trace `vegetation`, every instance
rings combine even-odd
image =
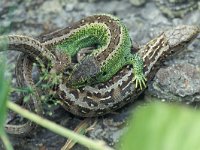
[[[166,104],[156,102],[158,103],[152,103],[146,106],[141,107],[136,110],[133,115],[131,120],[128,132],[122,137],[121,141],[120,150],[179,150],[200,150],[200,145],[199,141],[200,137],[200,111],[195,110],[191,108],[187,108],[174,104]]]
[[[7,110],[6,103],[8,98],[9,88],[9,79],[6,79],[5,72],[5,63],[2,63],[5,62],[2,58],[0,59],[3,61],[0,64],[0,136],[4,144],[6,149],[8,150],[12,150],[13,149],[4,130],[4,126],[6,118]]]

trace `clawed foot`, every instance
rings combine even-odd
[[[135,83],[135,87],[138,88],[138,85],[142,91],[143,88],[146,88],[146,83],[145,83],[147,80],[144,75],[135,75],[133,79],[133,80]]]

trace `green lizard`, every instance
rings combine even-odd
[[[118,18],[114,16],[105,14],[90,16],[75,23],[73,25],[46,35],[42,39],[44,46],[48,47],[48,49],[63,51],[68,55],[72,57],[81,49],[87,47],[92,46],[96,46],[96,49],[82,61],[74,67],[68,79],[67,83],[75,87],[79,87],[90,84],[89,85],[107,81],[115,74],[124,66],[129,64],[133,66],[134,76],[132,80],[136,82],[136,86],[141,88],[146,87],[145,82],[146,80],[143,73],[143,62],[139,55],[135,54],[131,54],[131,47],[132,43],[127,29],[124,24],[120,22]]]

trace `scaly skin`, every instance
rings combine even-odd
[[[30,59],[29,61],[33,62],[37,61],[40,65],[41,68],[45,67],[46,69],[50,68],[50,73],[53,72],[57,72],[62,71],[62,69],[68,64],[62,63],[60,61],[64,62],[63,60],[67,61],[65,56],[65,60],[60,55],[63,53],[57,54],[57,52],[52,53],[43,45],[38,41],[30,37],[21,35],[10,35],[8,36],[0,36],[0,52],[3,51],[9,51],[14,50],[22,52],[26,55],[26,59]],[[24,76],[23,81],[22,81],[18,79],[18,85],[21,87],[31,87],[33,91],[28,102],[24,103],[22,102],[25,107],[26,108],[40,115],[42,115],[42,110],[40,98],[34,83],[32,80],[32,74],[28,74],[24,73],[27,72],[32,69],[32,65],[28,65],[27,63],[22,61],[23,62],[18,62],[17,66],[21,66],[22,70],[17,70],[16,74],[20,77]],[[27,132],[31,131],[35,126],[31,121],[27,121],[27,122],[21,125],[12,125],[6,124],[6,129],[8,133],[17,134],[24,134],[24,129]],[[31,56],[32,57],[27,57],[27,56]]]
[[[60,83],[57,88],[57,96],[64,108],[74,114],[79,116],[88,117],[97,116],[105,114],[115,110],[134,100],[143,90],[136,89],[134,84],[132,82],[133,74],[133,70],[130,65],[122,68],[120,72],[119,72],[114,76],[108,82],[104,83],[94,86],[86,86],[80,89],[75,89],[67,87],[64,83]],[[181,26],[174,29],[165,32],[159,36],[152,40],[140,49],[137,54],[142,58],[143,58],[144,64],[145,77],[150,81],[160,67],[161,63],[168,57],[173,55],[180,51],[192,41],[198,34],[200,32],[198,28],[193,26]],[[32,86],[31,69],[27,69],[32,67],[33,61],[27,57],[22,56],[18,59],[20,60],[17,66],[18,71],[22,71],[20,76],[19,72],[18,80],[20,84],[28,86]],[[21,125],[7,125],[6,128],[9,133],[16,134],[23,134],[29,132],[33,125],[28,123]],[[57,34],[63,34],[62,30],[61,33],[57,31]],[[33,106],[32,109],[38,108],[37,106]],[[30,55],[33,57],[35,55]]]
[[[132,81],[133,75],[133,69],[129,64],[120,70],[117,74],[112,77],[109,81],[92,86],[86,86],[82,88],[76,89],[68,87],[66,83],[60,83],[55,90],[58,99],[63,107],[68,111],[76,115],[84,117],[92,117],[106,114],[120,108],[126,104],[135,100],[144,90],[144,89],[141,90],[136,88]],[[184,50],[184,48],[188,46],[196,37],[200,31],[199,27],[183,25],[164,32],[160,35],[141,47],[137,53],[144,61],[144,74],[146,78],[150,81],[166,59]],[[31,64],[30,60],[22,57],[20,58],[29,65]],[[24,70],[19,68],[17,69]],[[30,74],[31,72],[27,73]]]
[[[93,52],[82,61],[74,67],[72,72],[68,80],[68,84],[74,87],[81,87],[86,85],[97,84],[95,83],[105,82],[111,78],[115,74],[124,66],[129,64],[133,66],[134,75],[133,79],[136,83],[136,87],[140,87],[140,89],[146,86],[145,83],[146,80],[143,73],[143,64],[142,60],[139,55],[135,54],[131,54],[131,40],[127,30],[123,23],[120,22],[118,18],[110,15],[103,14],[101,15],[96,15],[85,18],[64,29],[57,31],[45,36],[42,39],[44,47],[45,46],[49,49],[61,51],[72,57],[81,49],[86,47],[93,46],[97,47]]]
[[[51,65],[55,64],[56,56],[47,49],[38,41],[30,37],[21,35],[9,35],[7,36],[0,36],[0,51],[7,51],[14,50],[19,51],[31,56],[36,60],[42,64],[51,64]]]
[[[30,61],[33,62],[37,59],[40,65],[41,64],[51,64],[55,64],[55,61],[53,61],[55,56],[42,45],[41,46],[40,42],[29,37],[20,35],[11,35],[7,36],[0,36],[0,51],[4,51],[15,50],[25,53],[28,56],[32,56],[32,57]],[[26,70],[18,70],[17,74],[20,76],[27,76],[25,77],[23,82],[18,82],[19,86],[21,87],[24,85],[26,85],[33,88],[34,94],[31,94],[30,99],[29,101],[24,104],[23,105],[28,109],[42,116],[42,112],[41,101],[39,101],[40,98],[35,86],[32,80],[32,75],[26,74],[21,74],[28,71],[25,71],[31,67],[32,69],[32,65],[24,64],[23,65],[23,62],[19,63],[25,67],[20,67]],[[25,129],[27,133],[31,131],[36,125],[35,125],[30,121],[25,121],[27,122],[21,125],[13,125],[7,124],[6,126],[6,130],[8,133],[15,134],[23,134]]]
[[[144,90],[137,89],[132,82],[133,75],[133,69],[129,66],[127,66],[122,68],[120,72],[119,72],[108,81],[104,83],[93,86],[86,86],[80,89],[73,89],[69,88],[66,84],[60,84],[57,91],[62,105],[66,110],[76,115],[84,117],[92,117],[101,115],[106,114],[119,108],[130,102],[133,102]],[[195,37],[199,34],[200,30],[197,26],[180,26],[164,32],[159,36],[150,41],[142,47],[141,47],[137,53],[142,59],[144,63],[144,74],[148,81],[150,81],[166,59],[184,50]]]
[[[133,75],[132,72],[132,67],[128,66],[122,68],[120,72],[119,72],[114,76],[108,82],[104,83],[91,87],[92,86],[87,86],[81,89],[74,89],[66,87],[62,82],[58,87],[58,96],[62,105],[67,110],[76,115],[87,117],[102,115],[108,113],[117,109],[128,103],[133,101],[144,90],[137,90],[132,82]],[[152,40],[140,49],[137,54],[142,58],[143,58],[145,75],[149,81],[151,80],[159,68],[161,64],[167,57],[171,56],[180,51],[192,41],[198,34],[200,32],[198,28],[194,26],[182,26],[165,32],[159,36]],[[17,66],[18,74],[18,81],[21,85],[32,86],[31,69],[33,61],[32,61],[26,57],[21,55],[18,62]],[[6,125],[7,131],[12,134],[21,134],[28,133],[34,127],[32,123],[28,122],[21,125]],[[34,105],[32,109],[39,108]],[[21,65],[25,63],[27,65]],[[132,95],[132,99],[130,98]]]

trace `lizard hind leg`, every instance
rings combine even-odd
[[[147,80],[143,72],[143,62],[140,56],[136,54],[134,54],[132,58],[131,56],[131,63],[133,66],[133,75],[134,73],[133,81],[135,81],[135,86],[137,89],[139,86],[142,91],[143,87],[146,88],[146,83],[145,83]]]

